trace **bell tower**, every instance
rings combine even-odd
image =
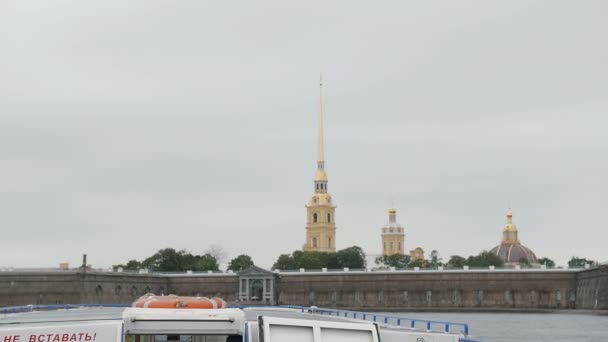
[[[389,223],[382,227],[382,254],[385,256],[396,254],[404,255],[404,250],[405,236],[404,227],[399,224],[396,220],[396,209],[392,208],[389,211]]]
[[[325,170],[324,145],[323,114],[323,83],[321,78],[320,83],[319,112],[318,145],[318,153],[317,168],[314,180],[314,192],[306,206],[307,211],[306,240],[303,249],[307,252],[317,251],[318,252],[336,252],[336,245],[335,206],[332,198],[328,191],[328,179]]]

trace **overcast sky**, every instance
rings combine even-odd
[[[279,255],[302,247],[305,236],[305,204],[312,192],[315,167],[319,71],[325,75],[326,163],[330,191],[337,204],[337,248],[359,245],[370,255],[381,251],[380,229],[388,220],[387,210],[393,203],[406,230],[406,248],[437,249],[443,257],[476,254],[499,243],[509,203],[523,244],[563,265],[572,255],[608,261],[607,195],[608,191],[608,1],[456,1],[335,2],[237,1],[0,1],[0,267],[55,267],[64,260],[76,266],[85,252],[94,267],[105,267],[135,258],[140,260],[167,246],[202,254],[211,244],[222,246],[231,258],[245,252],[261,267],[270,267]]]

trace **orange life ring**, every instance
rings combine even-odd
[[[165,308],[176,309],[180,308],[199,309],[218,309],[227,307],[227,303],[220,298],[215,297],[210,299],[206,297],[185,297],[172,295],[166,296],[158,296],[151,294],[146,294],[135,301],[132,305],[133,307],[144,308]]]
[[[227,308],[228,305],[227,304],[223,299],[216,297],[212,297],[211,300],[216,302],[218,308]]]
[[[200,309],[214,309],[218,308],[217,303],[205,297],[182,297],[182,304],[183,302],[185,308]]]

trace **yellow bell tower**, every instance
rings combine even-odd
[[[323,84],[321,78],[320,83],[319,114],[318,143],[318,154],[317,169],[314,181],[315,188],[309,202],[306,206],[307,210],[306,239],[303,249],[307,252],[336,252],[336,245],[335,206],[327,188],[328,180],[324,165],[324,142],[323,119],[323,96],[322,88]]]
[[[396,209],[392,208],[389,211],[389,223],[382,227],[382,254],[386,256],[395,254],[399,254],[404,255],[404,250],[405,236],[404,227],[399,224],[396,220]]]

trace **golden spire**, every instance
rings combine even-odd
[[[509,208],[506,216],[507,218],[507,222],[508,224],[512,224],[513,223],[512,220],[513,214],[511,208]]]
[[[323,118],[323,94],[322,90],[323,83],[321,74],[320,83],[319,113],[318,147],[318,154],[317,169],[315,177],[315,182],[326,182],[323,184],[319,184],[315,185],[316,192],[327,192],[327,176],[325,172],[324,165],[324,141]]]
[[[319,109],[319,117],[318,140],[318,169],[323,171],[324,167],[324,142],[323,119],[323,86],[322,73],[320,76],[320,86]]]

